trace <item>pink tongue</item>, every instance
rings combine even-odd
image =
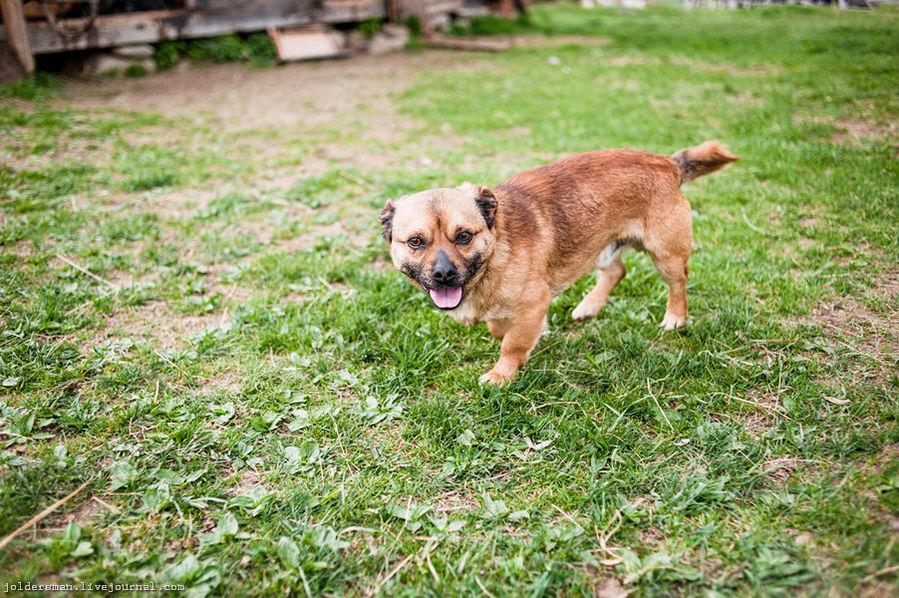
[[[462,292],[462,288],[460,287],[437,290],[431,289],[429,292],[430,296],[435,304],[440,308],[447,309],[455,308],[461,302]]]

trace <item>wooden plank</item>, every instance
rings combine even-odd
[[[0,0],[0,5],[8,41],[13,48],[25,72],[31,74],[36,69],[31,45],[26,27],[22,2],[18,0]]]
[[[433,14],[450,13],[457,14],[464,8],[464,2],[461,0],[433,0],[426,6],[426,14]]]
[[[398,8],[398,16],[401,18],[411,15],[416,15],[420,17],[425,17],[432,15],[449,13],[453,14],[457,14],[463,11],[465,6],[464,0],[396,0]]]
[[[320,26],[279,30],[275,28],[269,28],[268,32],[275,46],[278,59],[282,61],[307,60],[339,57],[348,55],[338,47],[330,30]]]
[[[33,52],[39,54],[108,47],[140,43],[153,43],[168,40],[214,36],[228,33],[262,31],[270,27],[282,28],[321,23],[335,23],[356,21],[372,17],[384,18],[387,14],[384,0],[356,0],[352,2],[327,1],[315,8],[311,1],[281,0],[249,0],[244,2],[233,2],[228,8],[210,8],[206,10],[186,10],[154,11],[98,16],[92,29],[84,35],[71,39],[60,38],[45,22],[33,22],[26,24]],[[79,21],[73,20],[72,25],[77,26]]]
[[[26,74],[17,57],[15,52],[7,40],[0,40],[0,85],[10,83],[22,78]]]
[[[477,39],[455,38],[437,34],[432,34],[422,38],[422,42],[429,47],[477,51],[488,51],[493,52],[509,50],[512,46],[511,40],[505,39]]]

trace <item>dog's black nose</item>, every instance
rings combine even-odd
[[[448,285],[454,281],[457,275],[457,270],[443,250],[439,250],[436,262],[432,271],[432,277],[435,282],[441,284]]]

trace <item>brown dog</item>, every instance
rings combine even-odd
[[[380,219],[394,265],[454,319],[467,325],[486,320],[491,335],[502,340],[500,360],[479,381],[503,385],[526,362],[544,327],[550,301],[593,268],[598,268],[598,282],[573,311],[575,321],[595,317],[626,272],[620,253],[628,247],[648,252],[669,288],[666,312],[660,324],[666,331],[685,325],[687,313],[685,288],[692,242],[691,206],[678,190],[683,183],[714,171],[738,159],[713,140],[698,147],[682,150],[669,157],[625,148],[578,154],[512,177],[493,189],[467,183],[455,188],[432,189],[386,202]]]

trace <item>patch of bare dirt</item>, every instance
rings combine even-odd
[[[831,141],[842,144],[872,141],[890,141],[895,142],[899,141],[899,126],[896,122],[878,123],[860,118],[838,119],[834,124],[841,131],[831,136]]]
[[[349,236],[347,231],[343,225],[339,222],[313,227],[305,233],[290,238],[274,241],[277,248],[289,254],[311,248],[320,240],[336,236],[343,234]]]
[[[305,295],[300,293],[293,292],[289,292],[279,299],[279,304],[284,305],[297,304],[301,304],[309,298]]]
[[[363,56],[344,61],[290,64],[256,71],[239,64],[197,64],[158,73],[139,82],[123,79],[98,79],[68,82],[65,99],[55,100],[57,106],[100,111],[114,109],[161,113],[227,135],[227,153],[243,158],[251,157],[256,168],[252,179],[271,188],[286,190],[304,178],[336,168],[376,170],[411,159],[432,156],[435,163],[444,152],[459,149],[458,137],[441,128],[417,136],[412,150],[406,140],[422,124],[398,112],[391,97],[409,86],[419,71],[497,70],[496,64],[476,55],[436,50],[420,54],[399,53],[380,56]],[[103,201],[105,210],[135,202],[135,209],[153,211],[164,220],[177,219],[204,207],[216,197],[247,186],[243,176],[230,180],[213,180],[203,184],[204,189],[180,189],[162,195],[142,194],[117,194]],[[189,143],[183,132],[169,126],[125,134],[125,140],[135,146]],[[579,40],[557,39],[558,43],[572,43]],[[578,41],[597,43],[593,38]]]
[[[662,60],[655,57],[631,56],[615,56],[617,57],[612,57],[605,60],[605,64],[613,66],[645,65],[658,65],[662,64]]]
[[[743,68],[736,67],[728,64],[717,64],[708,62],[685,56],[675,56],[670,58],[670,62],[677,65],[690,67],[699,70],[711,72],[726,72],[731,75],[737,77],[758,76],[775,76],[780,72],[777,67],[770,65],[753,65],[749,67]]]
[[[806,238],[799,238],[798,244],[801,250],[805,251],[819,244],[818,242],[812,239]],[[797,273],[801,273],[801,271],[797,270]]]
[[[899,123],[893,121],[879,122],[875,120],[873,115],[869,118],[856,117],[843,119],[836,119],[827,115],[794,115],[793,121],[797,123],[815,123],[832,125],[839,130],[828,138],[832,143],[845,144],[859,144],[873,141],[895,144],[899,143]]]
[[[19,258],[25,258],[35,254],[37,250],[32,241],[28,240],[19,240],[12,244],[10,247],[4,248],[4,251],[12,254]]]
[[[802,460],[787,456],[774,459],[769,461],[764,464],[765,469],[764,472],[767,478],[772,481],[775,485],[780,486],[784,484],[792,475],[797,469]]]
[[[103,276],[104,279],[112,283],[120,288],[125,288],[134,286],[138,284],[153,283],[159,279],[160,275],[158,271],[153,271],[137,274],[133,272],[113,269],[106,271]]]
[[[81,528],[89,527],[100,519],[104,509],[99,502],[91,498],[88,498],[68,511],[60,513],[51,514],[48,519],[39,524],[39,535],[51,535],[59,532],[66,528],[70,523],[74,523]]]
[[[246,468],[241,472],[236,484],[228,490],[231,496],[238,496],[248,494],[257,487],[265,487],[261,480],[261,475],[257,471],[250,468]]]
[[[594,587],[593,598],[627,598],[633,590],[626,589],[616,577],[607,577],[598,581]]]
[[[81,347],[86,350],[104,343],[126,338],[133,340],[143,339],[153,343],[157,349],[182,349],[190,337],[207,329],[219,327],[228,322],[228,311],[198,315],[192,314],[186,315],[172,312],[164,301],[151,301],[139,307],[116,312],[104,318],[104,323],[91,339],[81,342]]]
[[[38,153],[28,153],[36,150],[24,142],[13,142],[4,149],[10,150],[13,155],[4,157],[1,163],[17,171],[36,171],[50,166],[68,162],[92,164],[101,160],[100,156],[106,156],[112,153],[113,142],[109,140],[99,142],[92,139],[74,139],[56,138],[57,146],[47,150],[43,150]],[[26,138],[27,129],[19,128],[19,139]],[[16,128],[14,128],[11,136],[13,140],[17,139]]]
[[[822,305],[815,309],[810,319],[805,320],[821,325],[827,333],[838,336],[843,335],[854,341],[856,348],[877,359],[893,359],[899,352],[899,313],[876,313],[861,301],[852,297],[844,297],[832,303]],[[894,299],[899,286],[895,280],[885,285],[885,289]]]
[[[156,213],[160,220],[177,220],[193,215],[198,211],[208,207],[211,202],[217,198],[237,190],[237,186],[225,184],[225,185],[210,189],[187,188],[175,190],[164,194],[152,196],[141,202],[137,208],[141,211]]]
[[[589,47],[595,47],[608,45],[611,41],[611,38],[571,35],[549,36],[536,34],[534,35],[519,35],[513,36],[510,41],[514,47],[533,47],[546,48],[574,45]],[[496,39],[495,36],[487,39]]]
[[[803,217],[798,222],[802,227],[807,228],[815,226],[820,220],[818,217]]]
[[[652,549],[661,543],[665,539],[665,535],[656,527],[650,527],[640,531],[638,535],[642,545],[648,549]]]
[[[895,598],[896,594],[896,584],[885,581],[875,580],[869,585],[858,591],[857,598]]]
[[[215,374],[214,377],[198,380],[204,390],[219,391],[223,391],[227,393],[236,393],[241,389],[242,380],[238,373],[233,370],[229,370]]]
[[[359,118],[361,112],[375,137],[391,137],[408,119],[398,117],[390,104],[390,96],[404,88],[421,70],[451,70],[490,67],[491,63],[479,57],[446,51],[430,51],[420,54],[399,53],[376,56],[359,56],[350,60],[285,64],[275,68],[252,70],[239,64],[191,65],[156,74],[137,83],[124,79],[78,81],[68,84],[66,104],[73,103],[85,109],[121,108],[131,110],[156,112],[196,119],[207,113],[228,130],[277,129],[326,125],[348,117]]]
[[[825,335],[834,339],[837,344],[854,351],[858,357],[866,358],[874,363],[872,367],[862,372],[863,366],[857,359],[846,360],[844,366],[856,374],[872,378],[876,384],[883,385],[887,377],[895,371],[897,355],[899,355],[899,313],[893,308],[899,295],[899,270],[893,270],[879,281],[874,293],[885,306],[882,311],[874,311],[862,301],[852,296],[844,296],[819,306],[813,310],[811,316],[800,318],[799,322],[821,326]]]
[[[752,404],[746,407],[753,409],[741,416],[741,421],[748,434],[752,437],[757,440],[777,424],[777,411],[780,406],[780,398],[776,393],[770,392],[752,392],[747,395],[746,400]]]
[[[13,107],[16,111],[29,114],[33,114],[35,110],[35,104],[30,101],[12,97],[0,97],[0,107],[9,106]]]
[[[731,98],[731,100],[733,103],[745,105],[752,105],[757,106],[763,103],[762,99],[756,97],[753,93],[749,92],[743,92],[738,95]]]
[[[207,276],[206,287],[207,294],[218,295],[230,301],[237,303],[242,303],[252,296],[254,291],[253,289],[233,284],[226,284],[221,282],[212,276]]]
[[[472,512],[480,507],[480,503],[468,489],[460,488],[442,495],[434,502],[434,513],[451,513],[458,511]]]

